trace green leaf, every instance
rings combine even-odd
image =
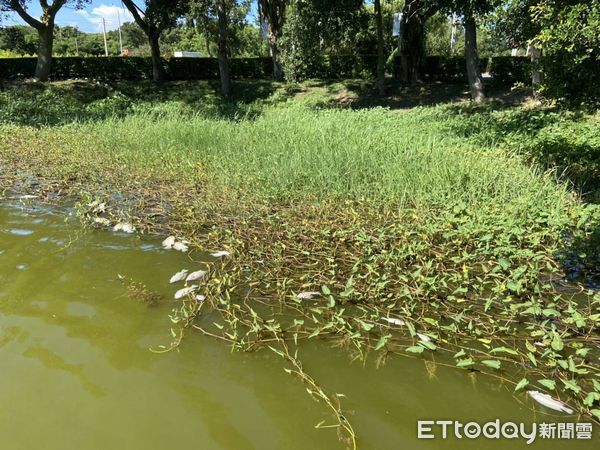
[[[540,379],[542,380],[538,380],[538,383],[543,386],[550,390],[555,390],[556,386],[556,385],[555,381],[547,379]]]
[[[329,298],[327,306],[330,308],[332,308],[334,307],[336,303],[334,297],[331,295],[329,295]]]
[[[413,346],[406,348],[407,353],[408,352],[415,353],[421,353],[424,351],[424,347],[420,346]]]
[[[374,326],[374,324],[370,324],[365,322],[361,320],[359,320],[359,322],[364,331],[370,331]]]
[[[515,392],[523,388],[529,384],[529,380],[528,382],[527,378],[523,378],[516,386],[514,390],[515,390]]]
[[[530,352],[528,352],[527,355],[529,359],[535,367],[536,365],[537,367],[537,361],[534,354]]]
[[[600,409],[594,409],[590,411],[591,414],[596,417],[600,420]]]
[[[578,393],[581,391],[581,387],[579,386],[575,380],[562,380],[563,384],[564,384],[566,389],[572,390],[573,392]]]
[[[514,355],[518,355],[518,353],[516,350],[505,347],[498,347],[491,350],[490,353],[508,353]]]
[[[374,349],[376,351],[384,347],[389,339],[392,335],[390,334],[382,336],[381,336],[376,345]]]
[[[435,344],[431,342],[421,341],[418,342],[419,345],[432,351],[436,350],[436,348],[437,348]]]
[[[594,402],[600,400],[600,394],[596,392],[590,392],[583,401],[583,402],[586,406],[591,407]]]
[[[500,258],[498,261],[498,263],[503,270],[508,270],[511,266],[510,262],[506,259],[504,258]]]
[[[325,285],[323,285],[322,288],[322,293],[325,295],[330,295],[331,293],[330,289]]]
[[[563,350],[564,346],[564,344],[560,336],[557,332],[553,332],[553,337],[551,342],[551,346],[555,351],[559,351]]]
[[[457,361],[457,367],[466,367],[470,366],[474,364],[474,362],[472,358],[467,358],[465,359],[461,359]]]
[[[496,369],[500,369],[501,365],[501,362],[498,360],[485,360],[481,361],[483,365]]]
[[[464,349],[461,349],[460,351],[453,355],[454,358],[458,358],[466,355],[466,353]]]

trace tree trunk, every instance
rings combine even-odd
[[[283,80],[283,70],[281,60],[280,50],[277,41],[277,37],[271,26],[269,24],[269,34],[268,38],[273,65],[273,76],[275,80],[279,81]]]
[[[374,0],[374,8],[377,32],[377,86],[379,95],[384,96],[385,94],[385,59],[384,46],[383,23],[381,4],[381,0]]]
[[[39,40],[38,55],[34,78],[37,80],[43,82],[48,81],[51,70],[53,47],[53,32],[54,24],[51,22],[38,29]]]
[[[538,42],[534,41],[529,44],[527,49],[527,53],[530,57],[532,65],[532,86],[535,96],[540,86],[543,82],[543,74],[540,69],[540,64],[542,55],[542,51],[540,47]]]
[[[401,62],[401,75],[403,83],[409,83],[413,86],[418,81],[421,68],[425,54],[425,16],[418,11],[424,10],[420,0],[413,0],[406,2],[402,12],[402,18],[399,42],[399,51]]]
[[[478,103],[485,99],[485,95],[483,81],[479,65],[479,60],[477,46],[477,35],[475,18],[470,14],[465,16],[465,52],[466,66],[469,85],[472,100]]]
[[[218,17],[218,26],[219,30],[218,37],[218,57],[221,86],[223,96],[228,97],[231,95],[231,83],[229,69],[227,41],[227,23],[228,21],[225,0],[218,0],[218,5],[217,9]]]
[[[165,72],[162,61],[159,43],[159,33],[153,29],[148,29],[148,37],[151,50],[152,65],[153,71],[153,78],[154,82],[160,82],[164,81],[165,77]]]

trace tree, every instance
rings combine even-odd
[[[522,46],[526,46],[532,61],[532,85],[536,92],[543,79],[542,73],[540,67],[541,48],[539,46],[539,40],[535,38],[541,31],[540,23],[533,20],[532,14],[536,6],[539,4],[540,0],[508,0],[499,6],[494,13],[491,18],[494,36],[505,43],[508,47],[515,48]]]
[[[540,31],[535,38],[543,48],[542,68],[545,76],[542,88],[542,94],[570,103],[587,103],[596,107],[600,99],[600,0],[539,0],[537,5],[532,8],[532,17],[535,23],[539,25]]]
[[[414,84],[418,81],[420,69],[424,60],[425,52],[425,24],[428,18],[435,14],[439,8],[438,1],[432,0],[406,0],[402,12],[402,16],[399,41],[399,50],[402,72],[402,80],[406,83]]]
[[[363,0],[337,0],[333,2],[329,0],[292,0],[286,12],[286,18],[281,38],[282,56],[286,78],[296,81],[317,76],[330,76],[327,72],[327,62],[331,63],[337,56],[351,57],[358,62],[356,49],[357,37],[364,29],[362,18],[366,15]]]
[[[267,36],[269,44],[271,56],[273,60],[273,71],[275,80],[283,80],[283,72],[279,44],[279,39],[284,25],[286,9],[289,4],[289,0],[258,0],[260,16],[267,24]]]
[[[158,82],[164,81],[165,73],[161,57],[159,39],[162,32],[166,29],[175,25],[177,18],[181,17],[185,12],[189,5],[188,0],[143,0],[144,8],[139,7],[134,0],[123,0],[124,4],[130,12],[138,26],[143,30],[147,37],[150,46],[153,70],[153,81]]]
[[[218,29],[218,58],[221,87],[223,96],[228,97],[231,95],[231,82],[229,68],[228,49],[227,45],[228,23],[228,9],[227,0],[217,0],[217,12],[219,28]]]
[[[56,15],[60,9],[68,3],[74,4],[75,8],[80,8],[87,0],[53,0],[50,2],[47,0],[39,0],[42,13],[39,19],[34,18],[28,11],[28,6],[29,0],[0,0],[0,10],[5,11],[14,11],[30,26],[37,30],[39,38],[38,55],[34,77],[40,81],[47,81],[50,75],[52,59],[54,39],[54,28]]]
[[[465,31],[465,53],[466,67],[470,91],[472,100],[479,103],[485,99],[485,93],[483,80],[479,64],[479,58],[477,44],[477,25],[476,18],[493,10],[500,0],[440,0],[439,3],[447,13],[457,12],[463,16]]]
[[[32,42],[28,40],[30,27],[16,25],[18,26],[11,26],[4,28],[0,28],[0,48],[21,55],[26,55],[35,53],[36,47]]]
[[[383,25],[383,20],[381,4],[381,0],[374,0],[374,8],[376,24],[377,42],[377,84],[379,95],[385,95],[385,52],[384,54],[385,49]]]

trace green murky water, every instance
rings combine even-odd
[[[151,346],[170,342],[168,314],[174,303],[169,277],[181,268],[198,266],[182,253],[161,250],[160,241],[104,231],[84,230],[65,211],[9,201],[0,206],[0,448],[14,450],[41,448],[46,450],[155,449],[344,449],[333,429],[314,429],[317,422],[332,422],[325,408],[311,399],[301,384],[283,372],[280,358],[268,351],[247,354],[230,352],[224,344],[190,333],[179,351],[160,355],[148,351]],[[545,414],[522,394],[515,396],[494,380],[443,367],[429,367],[421,361],[401,358],[390,361],[382,368],[351,362],[343,352],[316,342],[301,348],[300,356],[307,370],[330,392],[343,392],[347,397],[343,403],[357,432],[359,448],[390,449],[597,448],[599,431],[595,428],[593,441],[539,440],[530,447],[524,441],[416,440],[417,419],[477,421],[481,423],[498,418],[515,422],[564,422],[578,418]],[[149,307],[127,297],[127,288],[118,275],[141,282],[164,297],[159,306]]]

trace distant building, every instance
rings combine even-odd
[[[177,51],[175,52],[174,53],[174,57],[179,58],[198,58],[202,57],[201,53],[199,52],[181,51]]]

